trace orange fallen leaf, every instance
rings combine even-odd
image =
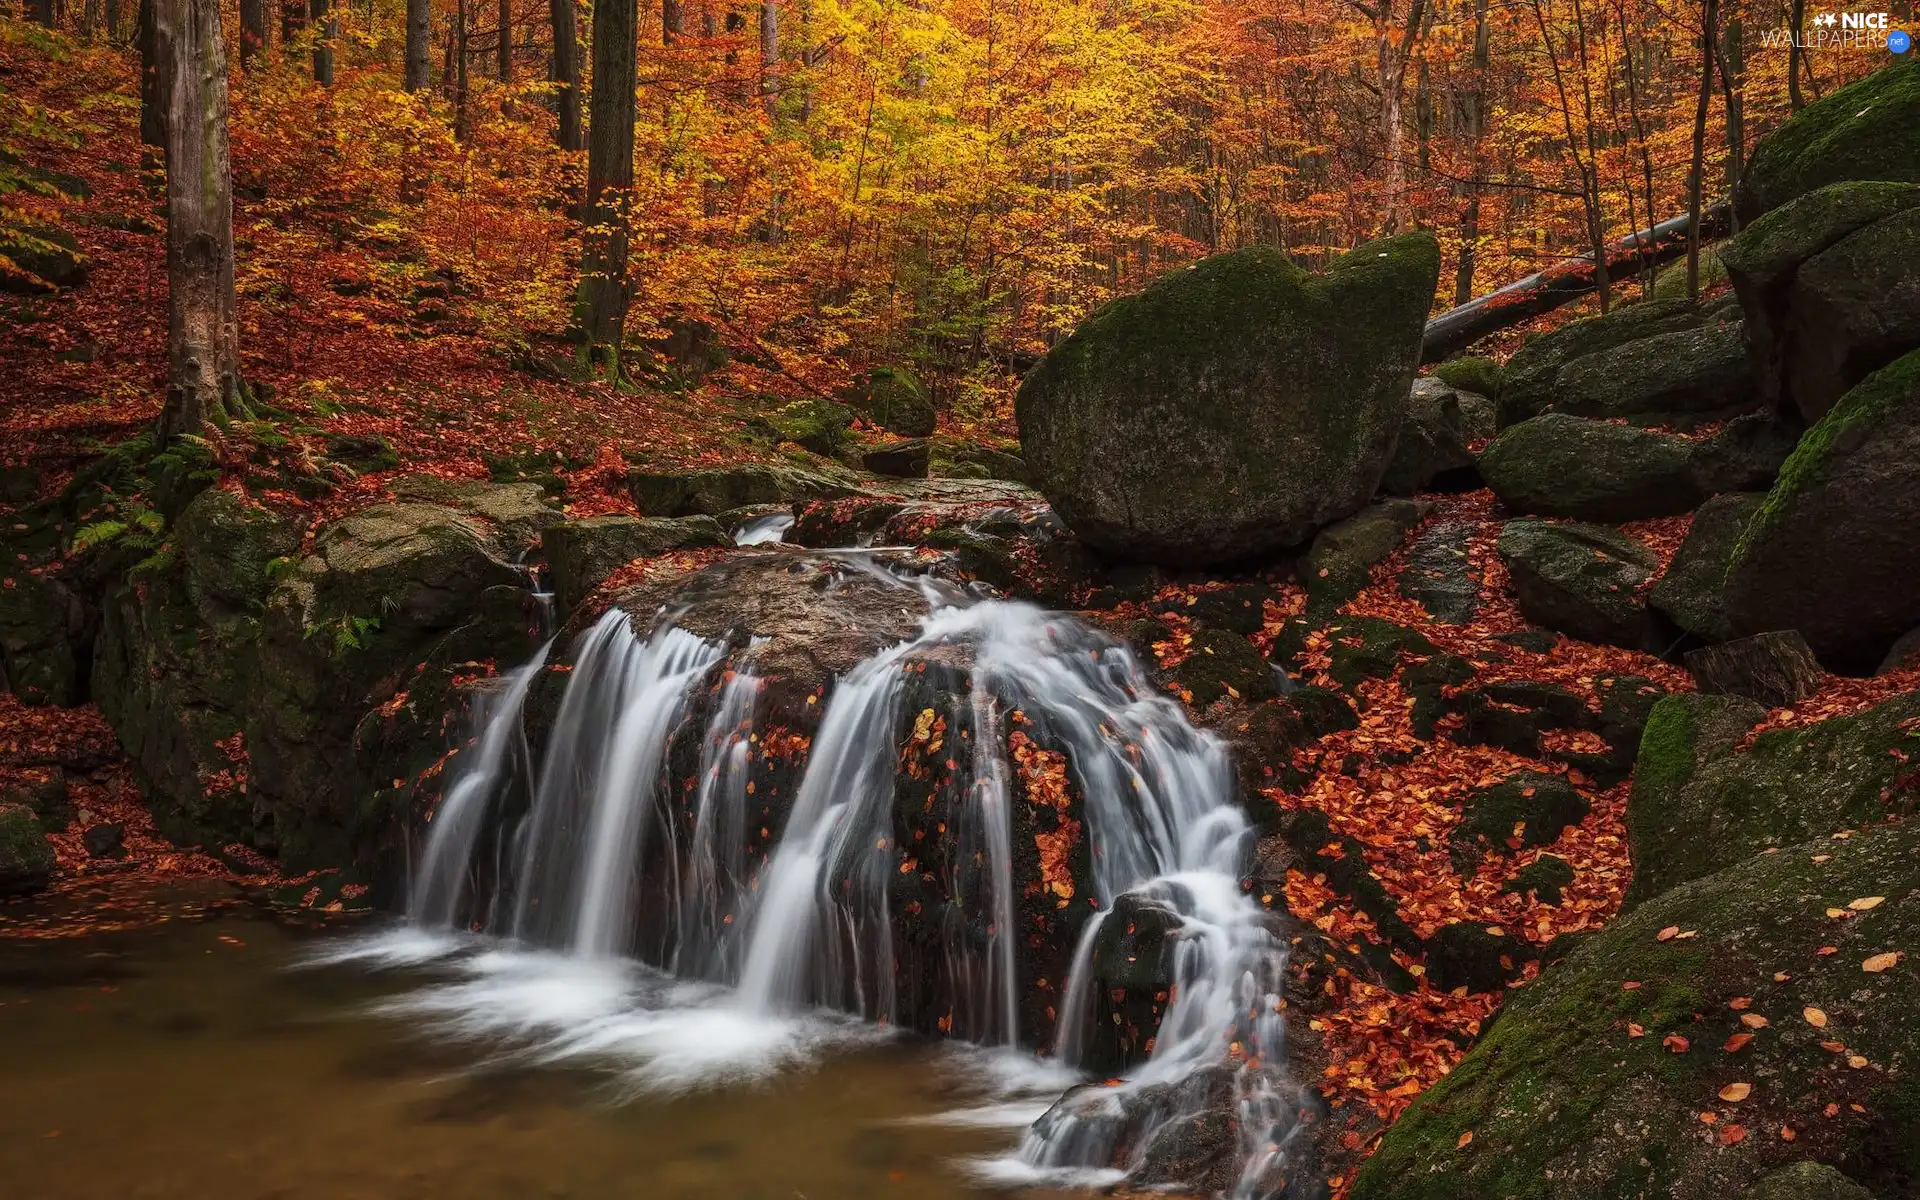
[[[1862,965],[1863,971],[1870,973],[1881,973],[1887,971],[1897,964],[1900,958],[1900,952],[1886,952],[1867,958]]]
[[[1751,1084],[1744,1082],[1736,1082],[1729,1084],[1721,1089],[1718,1094],[1721,1100],[1731,1103],[1737,1103],[1747,1098],[1751,1093],[1752,1089]]]
[[[1473,1141],[1474,1135],[1473,1130],[1468,1130],[1463,1133],[1458,1140],[1456,1145],[1456,1149],[1463,1149]]]
[[[1729,1007],[1736,1011],[1742,1011],[1750,1007],[1751,1003],[1751,997],[1739,996],[1741,997],[1735,997],[1729,1001]]]
[[[1819,1047],[1831,1053],[1838,1053],[1842,1052],[1846,1049],[1845,1044],[1837,1041],[1822,1041]]]
[[[1885,900],[1885,896],[1869,896],[1854,899],[1848,903],[1848,909],[1861,912],[1868,911],[1880,905]]]
[[[1746,1133],[1743,1127],[1737,1124],[1729,1124],[1720,1130],[1718,1138],[1721,1145],[1734,1145],[1744,1140]]]
[[[1836,1117],[1840,1109],[1836,1103],[1829,1102],[1823,1110],[1823,1115],[1829,1118]]]
[[[1629,1038],[1639,1038],[1643,1036],[1645,1032],[1644,1027],[1636,1023],[1629,1022],[1628,1027]]]
[[[1758,1029],[1767,1027],[1770,1023],[1766,1017],[1760,1014],[1748,1012],[1741,1015],[1741,1023],[1751,1029]]]
[[[1787,1142],[1791,1142],[1795,1140],[1797,1135],[1795,1130],[1790,1126],[1783,1126],[1780,1130],[1780,1139]]]
[[[1731,1053],[1738,1052],[1753,1040],[1754,1034],[1742,1032],[1732,1035],[1723,1046],[1724,1051]]]
[[[1663,1040],[1663,1047],[1676,1054],[1687,1052],[1690,1047],[1688,1039],[1678,1034],[1668,1034]]]
[[[1832,956],[1838,952],[1838,948],[1834,946],[1821,946],[1816,952],[1818,956],[1823,957]]]
[[[1719,1118],[1716,1113],[1709,1111],[1703,1111],[1699,1113],[1700,1122],[1710,1125],[1717,1123]]]
[[[1850,1055],[1847,1060],[1848,1066],[1854,1069],[1860,1069],[1868,1066],[1868,1059],[1859,1055]]]
[[[1680,932],[1679,926],[1669,926],[1659,930],[1656,936],[1656,941],[1664,942],[1674,939]]]
[[[1803,1017],[1811,1025],[1816,1028],[1824,1028],[1828,1023],[1827,1013],[1816,1007],[1809,1006],[1803,1009]]]

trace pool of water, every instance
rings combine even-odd
[[[17,936],[43,914],[17,901],[0,908],[0,1191],[16,1200],[225,1198],[459,1197],[465,1200],[622,1197],[834,1200],[1085,1195],[989,1182],[1046,1100],[1045,1069],[1021,1058],[892,1039],[826,1020],[768,1031],[723,1018],[725,998],[684,992],[658,1003],[644,978],[590,972],[579,980],[496,946],[416,947],[378,920],[320,929],[289,925],[210,881],[171,885],[128,901],[134,927],[59,938]]]

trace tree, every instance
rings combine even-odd
[[[140,131],[143,145],[155,148],[164,148],[166,141],[165,123],[167,107],[165,90],[166,78],[157,42],[154,0],[140,0],[136,33],[141,65],[140,91],[141,109]]]
[[[592,34],[593,78],[588,135],[588,178],[584,209],[587,215],[576,317],[579,335],[591,356],[605,356],[611,375],[618,375],[620,345],[631,294],[628,267],[636,113],[638,0],[602,0],[594,6]]]
[[[239,59],[243,70],[250,69],[255,56],[263,51],[266,45],[267,31],[265,0],[240,0],[239,8],[240,32]]]
[[[151,0],[155,41],[166,78],[167,269],[169,292],[169,365],[167,391],[158,429],[162,440],[203,431],[207,425],[225,426],[231,418],[245,414],[244,389],[238,367],[231,192],[228,146],[228,90],[218,0]]]
[[[56,22],[55,0],[24,0],[25,15],[28,19],[52,27]]]
[[[558,145],[564,150],[577,151],[584,147],[581,112],[579,53],[577,43],[577,12],[575,0],[550,0],[551,19],[553,30],[553,77],[557,87],[555,96],[557,112],[556,136]]]
[[[339,22],[332,9],[332,0],[311,0],[310,16],[318,31],[313,52],[313,72],[315,81],[323,86],[332,86],[335,78],[334,47],[339,35]]]
[[[428,86],[429,79],[431,0],[407,0],[407,25],[403,87],[408,93],[420,91]]]
[[[497,11],[498,35],[496,53],[497,77],[502,84],[510,84],[512,80],[512,0],[498,0]]]
[[[762,0],[759,13],[760,89],[769,123],[776,119],[779,86],[778,73],[778,0]]]
[[[1689,298],[1697,300],[1699,293],[1699,273],[1700,223],[1703,201],[1707,121],[1713,90],[1717,20],[1717,0],[1703,0],[1701,23],[1701,67],[1693,125],[1691,165],[1689,179],[1687,258],[1687,287]]]

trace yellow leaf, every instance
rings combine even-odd
[[[1881,973],[1890,969],[1898,963],[1900,956],[1899,952],[1887,952],[1867,958],[1862,965],[1863,972],[1872,973]]]
[[[1855,899],[1848,903],[1848,908],[1862,912],[1870,910],[1884,902],[1885,896],[1869,896]]]
[[[1745,1099],[1751,1094],[1752,1088],[1750,1084],[1745,1082],[1736,1082],[1729,1084],[1721,1089],[1718,1094],[1721,1100],[1731,1103],[1736,1103]]]
[[[1808,1006],[1803,1011],[1803,1017],[1811,1025],[1817,1028],[1824,1028],[1828,1023],[1827,1013],[1816,1007]]]

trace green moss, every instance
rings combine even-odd
[[[33,811],[23,804],[0,805],[0,895],[38,890],[50,881],[55,865],[55,856]]]
[[[1909,61],[1892,64],[1807,106],[1757,144],[1734,201],[1744,221],[1751,221],[1797,197],[1838,181],[1861,179],[1920,181],[1920,64]]]
[[[1686,263],[1683,257],[1657,273],[1652,294],[1655,300],[1684,301],[1688,296]],[[1698,275],[1699,290],[1702,294],[1728,281],[1728,271],[1719,256],[1718,247],[1703,248],[1699,258]]]
[[[1669,696],[1661,699],[1652,709],[1643,733],[1635,769],[1637,777],[1648,786],[1664,790],[1678,790],[1691,778],[1694,772],[1697,733],[1692,707],[1683,697]]]
[[[1432,374],[1451,387],[1498,400],[1504,370],[1499,363],[1488,357],[1461,357],[1444,362],[1433,368]]]
[[[1920,203],[1920,187],[1907,183],[1877,180],[1840,182],[1799,197],[1759,217],[1721,247],[1718,256],[1739,286],[1748,291],[1770,289],[1807,259],[1863,227]]]

